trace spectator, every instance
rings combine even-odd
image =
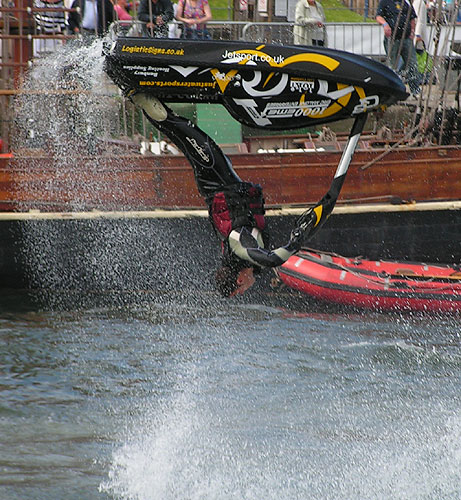
[[[71,6],[72,9],[81,9],[77,11],[70,12],[68,21],[69,29],[73,34],[80,34],[94,36],[102,36],[107,30],[109,26],[114,20],[114,7],[110,0],[74,0]]]
[[[430,80],[431,74],[433,70],[433,59],[428,53],[426,49],[424,41],[421,38],[416,44],[415,48],[418,68],[421,78],[423,84],[428,84]],[[435,75],[432,75],[434,79],[435,81]]]
[[[325,17],[324,10],[320,2],[316,0],[299,0],[296,6],[295,14],[294,39],[294,45],[304,45],[325,46],[327,45],[325,25]]]
[[[64,9],[65,7],[63,0],[34,0],[34,8],[47,9],[46,11],[35,11],[34,16],[37,27],[37,31],[39,35],[62,35],[66,34],[66,22]],[[57,45],[62,44],[62,40],[54,38],[48,38],[46,39],[34,39],[34,54],[38,54],[41,52],[50,52],[55,50]]]
[[[193,39],[211,39],[210,35],[206,27],[206,23],[212,19],[211,9],[207,0],[179,0],[176,19],[184,24],[183,29],[182,38]]]
[[[376,20],[384,28],[384,47],[389,59],[391,67],[397,71],[400,57],[402,58],[404,64],[403,73],[410,89],[410,92],[415,96],[420,93],[420,76],[417,68],[416,53],[413,40],[415,35],[416,14],[411,4],[404,0],[380,0],[377,11]]]
[[[413,7],[417,17],[415,27],[415,40],[414,38],[415,46],[418,41],[422,39],[426,47],[429,41],[428,28],[428,16],[426,2],[425,0],[413,0]]]
[[[168,23],[173,19],[174,15],[173,6],[171,0],[141,0],[138,12],[138,19],[146,24],[146,27],[150,35],[159,38],[168,38]]]
[[[176,17],[178,6],[177,2],[173,4],[174,16],[174,22],[170,23],[169,26],[169,35],[168,33],[169,38],[174,38],[176,39],[181,37],[182,29],[182,25],[181,25],[176,21]]]
[[[127,8],[127,4],[126,0],[116,0],[114,5],[114,9],[117,15],[118,20],[123,21],[130,21],[132,20],[132,16],[128,13]]]

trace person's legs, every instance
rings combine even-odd
[[[413,40],[409,39],[402,40],[403,41],[401,54],[405,64],[407,79],[410,90],[413,94],[417,94],[420,92],[421,78],[417,65],[416,52],[414,47]]]
[[[398,71],[398,63],[400,55],[400,44],[401,40],[395,39],[394,40],[390,38],[384,37],[384,45],[385,51],[389,58],[389,65],[394,71]]]
[[[145,115],[150,122],[170,139],[184,154],[193,168],[198,190],[203,197],[208,198],[225,186],[242,181],[235,172],[229,159],[209,136],[189,120],[177,115],[170,109],[154,97],[143,94],[134,94],[131,98],[134,103],[143,109]]]
[[[194,30],[192,30],[189,26],[185,25],[183,29],[183,38],[189,39],[193,39],[194,37]]]

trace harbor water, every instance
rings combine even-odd
[[[154,500],[205,499],[209,500],[394,499],[461,499],[461,404],[459,381],[461,377],[460,318],[369,313],[324,312],[312,306],[299,310],[240,301],[214,301],[193,305],[172,299],[154,300],[147,293],[141,298],[107,301],[93,306],[46,309],[27,294],[4,292],[0,305],[0,380],[2,396],[0,404],[0,498],[7,500]]]

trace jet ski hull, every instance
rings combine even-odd
[[[407,97],[404,85],[394,72],[379,62],[354,54],[321,47],[282,46],[231,41],[201,41],[128,37],[117,37],[105,50],[105,68],[107,73],[125,93],[140,92],[154,96],[165,102],[197,102],[218,103],[224,105],[233,117],[240,122],[252,127],[280,130],[321,124],[353,117],[359,114],[391,105]]]

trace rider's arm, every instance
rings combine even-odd
[[[242,227],[231,232],[228,239],[230,251],[241,259],[262,267],[276,267],[282,265],[285,261],[299,250],[299,243],[293,239],[286,245],[271,250],[265,249],[262,239],[261,231],[256,228],[252,228]]]

